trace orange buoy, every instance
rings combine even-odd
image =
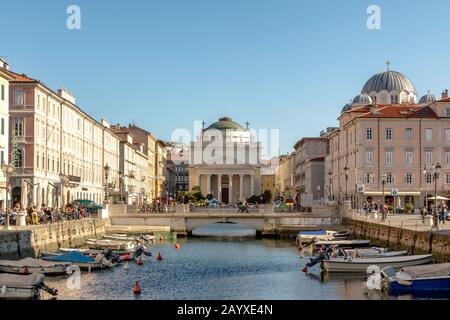
[[[29,274],[29,271],[27,267],[26,266],[23,270],[23,274]]]
[[[164,238],[161,234],[159,239],[161,243],[163,240],[164,242]]]
[[[141,289],[139,283],[139,281],[136,281],[133,289],[133,293],[136,295],[141,294]]]
[[[136,262],[137,265],[143,265],[143,261],[141,257],[139,257]]]
[[[177,243],[175,243],[174,246],[175,249],[179,249],[180,247],[181,246]]]
[[[302,270],[302,271],[306,273],[308,270],[306,265]]]
[[[162,261],[163,259],[160,253],[161,252],[158,252],[157,261]]]
[[[124,262],[125,261],[129,261],[131,258],[129,254],[125,254],[123,257]]]

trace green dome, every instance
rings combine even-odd
[[[233,121],[231,118],[227,117],[222,117],[224,118],[220,118],[219,121],[216,122],[210,125],[206,130],[212,129],[223,130],[235,130],[244,129],[241,125]]]

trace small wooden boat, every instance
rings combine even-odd
[[[332,247],[330,246],[337,247],[358,248],[362,247],[366,247],[370,246],[371,242],[370,240],[332,240],[328,241],[318,241],[314,243],[315,248],[324,247]]]
[[[109,264],[100,263],[96,262],[96,259],[92,257],[79,252],[73,251],[73,252],[57,254],[45,255],[40,258],[47,261],[62,262],[68,262],[79,267],[80,269],[87,270],[92,270],[108,268],[112,266]]]
[[[402,294],[425,293],[441,293],[450,294],[450,263],[441,263],[439,264],[435,264],[402,268],[399,272],[395,272],[394,268],[390,267],[384,268],[381,273],[383,278],[382,281],[383,287],[388,290],[390,294]]]
[[[386,248],[381,248],[373,247],[371,248],[366,248],[346,249],[342,249],[338,250],[338,255],[343,256],[349,256],[353,258],[368,258],[389,257],[406,256],[408,253],[408,251],[392,251]]]
[[[0,274],[0,299],[15,300],[36,300],[40,299],[42,289],[48,292],[53,295],[57,295],[57,289],[48,288],[44,283],[45,276],[42,274],[33,273],[35,274],[24,275]]]
[[[427,264],[432,262],[432,257],[431,253],[426,255],[418,255],[406,256],[388,257],[366,258],[354,258],[356,259],[348,258],[337,258],[323,259],[321,262],[322,269],[326,272],[338,272],[342,273],[347,272],[352,273],[367,273],[369,267],[373,266],[377,266],[381,269],[390,266],[398,270],[405,267]]]
[[[100,240],[94,239],[90,239],[86,241],[87,246],[91,249],[106,249],[108,248],[114,250],[124,250],[131,251],[135,249],[135,245],[133,242],[129,241],[121,241],[106,239]]]
[[[21,260],[16,261],[8,260],[0,260],[0,272],[25,275],[35,273],[49,275],[57,275],[66,274],[67,267],[68,267],[72,264],[68,262],[53,262],[47,261],[40,259],[30,258],[26,258]]]

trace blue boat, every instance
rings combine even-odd
[[[387,283],[387,288],[390,294],[394,295],[405,294],[413,294],[436,293],[450,295],[450,263],[441,263],[439,264],[435,264],[410,267],[406,267],[397,272],[393,271],[391,267],[384,268],[382,271],[383,280]]]
[[[98,269],[106,268],[107,266],[102,263],[97,262],[95,258],[91,257],[79,252],[74,251],[66,253],[59,254],[49,255],[41,257],[42,260],[53,261],[65,262],[69,262],[77,266],[81,269],[91,270]]]

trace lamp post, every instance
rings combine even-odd
[[[385,202],[385,185],[387,181],[387,174],[385,173],[383,173],[381,177],[382,189],[383,198],[382,207],[383,205],[382,214],[382,221],[385,221],[387,214],[387,212],[385,212],[385,206],[384,208]]]
[[[109,167],[108,163],[104,166],[105,180],[105,203],[108,203],[109,199],[109,195],[108,180],[110,171],[110,167]]]
[[[345,175],[345,200],[348,200],[348,171],[351,169],[347,166],[346,166],[342,169],[344,169]]]
[[[14,173],[15,169],[14,165],[2,163],[4,164],[1,165],[1,169],[5,177],[6,188],[6,192],[5,203],[6,207],[5,214],[6,214],[5,221],[5,229],[9,229],[10,228],[9,221],[9,215],[10,207],[12,207],[12,202],[11,187],[9,183],[10,176]]]
[[[433,179],[434,177],[435,188],[434,193],[435,191],[435,207],[433,219],[433,225],[432,230],[439,230],[438,219],[438,214],[437,209],[438,211],[437,198],[437,181],[439,178],[440,172],[442,167],[441,166],[438,162],[432,169]]]
[[[424,166],[423,174],[424,176],[424,181],[425,189],[424,187],[425,192],[424,201],[424,207],[427,208],[427,182],[428,172],[426,168],[426,166]]]

